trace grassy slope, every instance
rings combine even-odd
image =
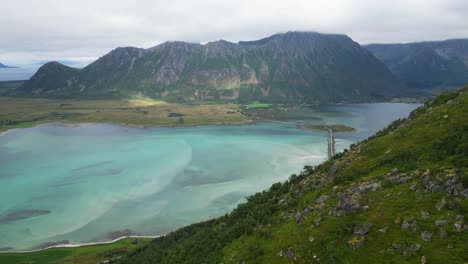
[[[84,264],[93,264],[119,257],[136,249],[136,248],[148,243],[152,239],[148,238],[138,238],[139,243],[135,244],[131,243],[137,239],[133,238],[126,238],[110,244],[106,244],[68,248],[54,248],[32,253],[4,253],[0,254],[0,263],[31,264],[52,264],[56,263],[65,264],[69,263]]]
[[[121,100],[57,100],[16,98],[0,97],[0,132],[8,129],[34,126],[41,123],[45,123],[57,121],[69,123],[90,122],[107,122],[135,126],[160,126],[183,125],[219,124],[228,123],[245,123],[250,121],[250,119],[241,114],[237,105],[233,104],[217,104],[187,105],[175,104],[147,99]],[[182,119],[178,117],[167,117],[171,113],[183,114]]]
[[[466,190],[468,183],[468,130],[466,115],[468,108],[468,86],[460,91],[442,95],[413,112],[409,119],[396,121],[373,137],[354,146],[347,152],[337,155],[334,160],[314,168],[306,167],[300,175],[293,175],[288,182],[275,184],[268,190],[249,197],[247,203],[239,205],[233,212],[217,219],[189,226],[157,239],[123,259],[123,263],[355,263],[418,263],[423,255],[431,263],[467,263],[468,230],[457,232],[455,224],[463,224],[459,216],[468,219],[468,204],[466,198],[459,193],[449,195],[447,190],[432,191],[423,185],[426,169],[431,171],[427,180],[442,187],[453,177],[457,189]],[[353,234],[353,228],[365,223],[372,224],[370,232],[363,236]],[[360,207],[337,217],[341,204],[346,204]],[[360,194],[357,188],[376,184],[376,190]],[[433,232],[431,242],[422,241],[421,236],[422,231]],[[364,240],[363,246],[353,250],[348,243]],[[447,220],[449,224],[440,228],[435,225],[435,220]],[[383,176],[395,167],[401,171],[387,178]],[[324,194],[330,197],[322,202],[316,202],[317,198]],[[406,221],[411,225],[406,231],[400,228]],[[416,252],[409,248],[413,245],[418,245],[422,248]],[[442,239],[439,234],[442,229],[448,234]],[[402,181],[402,185],[391,181],[392,177]],[[383,227],[389,228],[386,234],[378,231]],[[430,215],[424,218],[420,211],[427,211]],[[311,212],[303,213],[305,208],[310,208]],[[437,205],[446,203],[438,210]]]

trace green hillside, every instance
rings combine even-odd
[[[466,223],[468,216],[468,126],[467,122],[468,102],[468,86],[461,90],[441,95],[411,113],[408,119],[398,120],[369,139],[354,145],[333,159],[316,167],[307,167],[298,175],[292,175],[287,182],[274,184],[269,190],[248,197],[248,201],[222,217],[183,228],[155,240],[120,260],[121,263],[328,263],[427,263],[466,263],[468,259],[468,227]]]
[[[183,42],[167,42],[149,49],[144,49],[129,47],[117,48],[81,70],[73,69],[55,62],[45,64],[33,77],[19,88],[8,92],[7,96],[29,96],[55,98],[85,98],[89,99],[130,98],[141,94],[155,99],[182,102],[204,100],[247,102],[342,102],[382,101],[402,95],[402,84],[377,58],[346,35],[322,34],[310,32],[290,32],[282,34],[277,34],[258,41],[233,43],[222,40],[208,43],[203,45]]]

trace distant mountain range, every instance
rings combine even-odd
[[[388,100],[393,97],[401,97],[424,94],[425,88],[462,86],[468,82],[468,39],[461,39],[433,42],[423,42],[403,44],[374,44],[361,46],[345,35],[323,34],[312,32],[288,32],[253,41],[244,41],[233,43],[223,40],[201,44],[181,42],[167,42],[148,49],[121,46],[82,69],[72,68],[57,62],[50,62],[43,65],[33,77],[17,89],[11,90],[8,95],[66,98],[129,98],[140,95],[172,101],[220,100],[242,102],[258,101],[267,102],[361,102]]]
[[[399,78],[410,88],[425,88],[451,86],[460,86],[468,83],[468,39],[453,39],[453,40],[411,43],[405,44],[375,44],[364,46],[378,58]]]
[[[0,68],[14,68],[16,67],[12,67],[2,64],[1,62],[0,64]]]
[[[282,34],[278,34],[256,41],[245,41],[234,43],[222,40],[208,43],[204,45],[184,42],[167,42],[149,49],[144,49],[131,47],[117,48],[83,69],[75,69],[56,62],[50,62],[41,67],[33,77],[18,89],[12,95],[35,95],[49,97],[78,98],[126,98],[139,95],[176,101],[199,100],[233,100],[237,101],[300,102],[318,101],[325,102],[385,100],[402,93],[403,85],[375,56],[345,35],[324,34],[309,32],[289,32]]]

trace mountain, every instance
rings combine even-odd
[[[17,95],[29,95],[33,93],[51,97],[86,98],[105,97],[126,98],[141,94],[154,98],[179,101],[196,100],[222,100],[283,102],[294,101],[316,101],[329,102],[383,100],[399,94],[402,85],[384,65],[369,52],[347,36],[306,32],[290,32],[282,34],[277,34],[261,40],[233,43],[222,40],[208,43],[204,45],[184,42],[167,42],[149,49],[143,49],[131,47],[117,48],[81,70],[72,70],[60,65],[61,70],[39,70],[40,78],[34,77],[14,93]],[[73,74],[60,76],[64,71]],[[52,67],[46,63],[45,68]]]
[[[51,92],[50,87],[64,87],[56,89],[66,89],[71,83],[70,79],[74,77],[80,70],[73,68],[69,67],[57,62],[49,62],[38,69],[38,71],[28,81],[23,84],[20,88],[27,89],[34,86],[33,93],[40,94]]]
[[[272,185],[270,189],[248,197],[246,202],[224,216],[205,222],[188,226],[158,238],[119,261],[121,263],[344,263],[467,263],[468,218],[468,125],[465,120],[468,109],[468,86],[460,90],[443,94],[413,111],[407,119],[398,120],[368,139],[356,144],[351,145],[350,149],[336,155],[332,160],[315,167],[307,167],[298,175],[292,175],[288,181]]]
[[[468,39],[454,39],[452,40],[429,42],[423,42],[403,44],[373,44],[365,46],[372,53],[383,62],[385,63],[390,70],[410,87],[417,88],[425,88],[451,86],[460,86],[468,83]]]
[[[0,64],[0,69],[3,68],[15,68],[13,67],[12,67],[5,65],[1,63]]]

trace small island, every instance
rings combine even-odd
[[[299,124],[297,128],[309,130],[327,131],[330,129],[334,132],[355,132],[356,130],[355,128],[340,124],[326,125],[305,124],[304,124]]]

